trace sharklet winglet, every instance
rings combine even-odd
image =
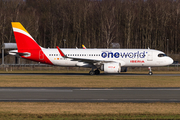
[[[56,46],[59,52],[62,57],[67,57],[60,49],[58,46]]]
[[[82,44],[83,49],[86,49],[86,47]]]

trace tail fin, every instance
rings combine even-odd
[[[17,45],[18,51],[28,50],[29,48],[29,50],[32,49],[41,49],[41,48],[37,43],[27,31],[22,25],[20,22],[11,22],[13,29],[14,34]]]
[[[86,47],[82,44],[83,49],[86,49]]]

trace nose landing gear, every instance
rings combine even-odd
[[[148,74],[150,75],[153,75],[153,73],[150,66],[149,68],[148,66],[149,72]]]

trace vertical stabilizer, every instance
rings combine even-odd
[[[13,29],[14,34],[17,45],[18,51],[22,51],[23,53],[23,50],[35,49],[38,50],[36,49],[41,49],[41,48],[37,43],[27,31],[22,25],[21,23],[17,22],[11,22]]]

